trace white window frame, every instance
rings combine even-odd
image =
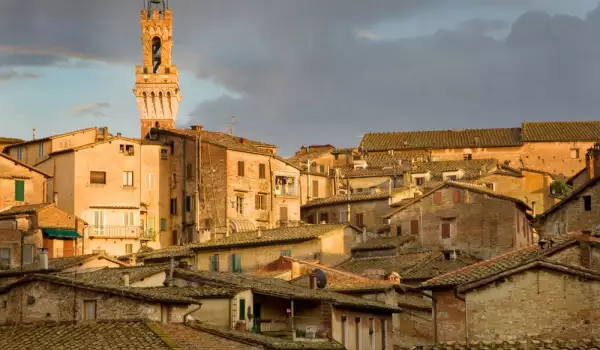
[[[122,186],[125,187],[133,187],[133,181],[134,183],[133,176],[133,171],[123,171],[122,176]]]
[[[136,226],[134,225],[135,219],[135,213],[133,212],[124,212],[123,215],[123,225],[126,226]]]
[[[42,142],[41,141],[38,145],[38,157],[40,158],[44,156],[44,143]]]
[[[93,215],[94,231],[95,235],[102,236],[106,235],[105,234],[106,218],[106,213],[103,211],[94,211],[92,215]]]
[[[18,147],[17,150],[17,160],[22,161],[23,159],[23,147]]]

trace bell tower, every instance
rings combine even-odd
[[[174,128],[177,117],[178,107],[181,98],[179,88],[179,81],[177,67],[171,63],[172,41],[172,12],[168,5],[168,0],[145,0],[145,5],[141,12],[141,21],[143,66],[136,66],[136,82],[133,91],[136,98],[140,116],[141,128],[141,137],[145,138],[152,127],[169,128]]]

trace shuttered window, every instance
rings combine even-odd
[[[172,245],[178,245],[179,243],[178,235],[178,231],[177,230],[173,230],[172,233]]]
[[[231,272],[237,273],[241,273],[242,271],[241,259],[241,255],[239,254],[232,254],[230,260],[231,258],[230,264],[231,268]]]
[[[167,227],[167,223],[166,219],[162,218],[160,220],[160,231],[166,231]]]
[[[22,180],[15,180],[15,201],[24,201],[24,196],[25,198],[24,191],[24,181]]]
[[[259,163],[259,178],[261,179],[265,179],[266,177],[266,165],[261,163],[260,165]]]
[[[95,184],[106,184],[106,172],[94,171],[90,171],[90,183]]]
[[[125,187],[133,187],[133,172],[131,171],[124,171],[122,174],[122,185]]]
[[[83,310],[84,314],[84,320],[88,321],[91,320],[95,320],[96,318],[96,300],[84,300]]]
[[[238,176],[240,177],[244,177],[245,174],[244,170],[244,161],[238,161]]]
[[[242,321],[246,319],[246,300],[244,299],[240,299],[239,302],[239,320]]]
[[[255,209],[258,210],[266,210],[267,208],[267,195],[265,194],[256,194],[255,197]]]
[[[419,220],[411,220],[411,234],[418,234],[419,232]]]
[[[212,272],[218,272],[219,270],[219,254],[214,254],[216,255],[209,256],[209,270]]]
[[[363,225],[364,216],[363,213],[358,213],[353,217],[355,218],[354,223],[357,226],[362,227]]]
[[[461,202],[461,191],[457,189],[453,191],[453,201],[456,205],[457,204]]]
[[[186,172],[186,176],[188,180],[192,180],[193,178],[193,168],[192,164],[187,164]]]
[[[437,205],[441,205],[442,203],[442,193],[440,192],[435,192],[434,195],[434,203]]]
[[[312,196],[315,197],[319,197],[319,190],[318,186],[319,184],[317,180],[313,180],[312,183]]]
[[[443,239],[444,239],[450,238],[450,223],[442,223],[441,228],[441,235]]]

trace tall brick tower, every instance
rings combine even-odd
[[[141,129],[141,137],[145,138],[152,127],[169,128],[174,128],[177,117],[179,103],[182,98],[179,89],[179,81],[177,67],[171,63],[172,44],[172,12],[168,7],[168,0],[146,0],[145,8],[141,10],[141,19],[143,66],[136,66],[136,84],[134,90],[140,115]]]

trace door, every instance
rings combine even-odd
[[[63,243],[63,257],[70,257],[75,255],[74,252],[74,240],[64,240]]]
[[[261,309],[261,304],[259,303],[254,303],[253,306],[253,332],[258,333],[260,332]]]

